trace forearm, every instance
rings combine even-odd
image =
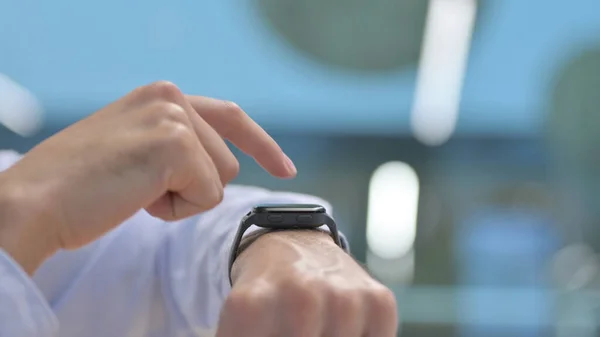
[[[37,213],[34,207],[28,204],[26,195],[17,189],[2,181],[2,177],[0,177],[0,249],[4,250],[30,275],[50,256],[58,249],[57,245],[49,231],[44,229],[43,225],[36,220],[44,218]]]

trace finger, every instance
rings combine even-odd
[[[219,174],[221,180],[221,184],[225,185],[236,177],[239,171],[239,163],[221,136],[207,123],[202,118],[195,110],[185,96],[176,87],[172,90],[176,93],[162,94],[167,99],[180,106],[185,110],[189,121],[201,145],[209,155]]]
[[[146,136],[157,140],[150,143],[159,144],[158,148],[163,155],[154,158],[160,158],[161,164],[166,166],[165,177],[161,177],[165,182],[163,189],[167,192],[160,197],[145,209],[151,214],[167,220],[179,219],[212,208],[222,200],[223,193],[222,186],[218,172],[212,159],[196,135],[190,116],[196,115],[183,94],[173,83],[161,81],[143,87],[136,90],[129,95],[130,104],[137,106],[151,122],[156,124],[153,132]]]
[[[390,290],[383,286],[379,286],[367,292],[365,303],[369,314],[368,317],[368,324],[367,329],[369,337],[393,337],[397,336],[398,328],[398,313],[395,296]]]
[[[200,142],[211,158],[219,174],[223,186],[228,183],[236,177],[239,171],[239,163],[221,136],[199,115],[185,97],[182,94],[182,99],[180,103],[187,112],[195,132]]]
[[[232,291],[225,302],[221,313],[217,330],[216,337],[257,337],[272,336],[276,326],[274,305],[276,297],[271,287],[265,284]]]
[[[233,180],[239,174],[239,163],[223,139],[210,125],[194,112],[190,118],[199,139],[205,149],[210,156],[219,174],[223,186]]]
[[[296,169],[290,159],[284,153],[277,143],[256,123],[240,108],[236,104],[220,100],[197,96],[192,96],[188,95],[187,97],[190,103],[198,114],[222,136],[230,141],[241,150],[252,157],[266,170],[273,175],[282,178],[290,178],[296,176]]]
[[[207,152],[194,137],[195,142],[189,141],[191,149],[177,152],[176,156],[179,156],[182,160],[178,162],[175,173],[169,183],[168,188],[169,192],[165,194],[146,208],[147,212],[154,216],[167,221],[182,219],[212,208],[221,202],[223,195],[223,188],[216,168]]]

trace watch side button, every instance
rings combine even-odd
[[[312,220],[312,216],[310,215],[300,215],[296,217],[298,218],[297,219],[298,223],[310,223]]]
[[[281,215],[269,215],[268,217],[268,221],[274,223],[279,223],[283,221],[283,216]]]

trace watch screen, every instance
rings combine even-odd
[[[266,204],[262,205],[259,205],[254,208],[254,213],[325,213],[325,209],[323,206],[315,204]]]

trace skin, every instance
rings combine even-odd
[[[184,218],[211,209],[222,200],[224,186],[238,175],[240,165],[225,143],[226,139],[255,159],[268,173],[281,178],[292,178],[297,174],[294,165],[272,138],[234,103],[204,97],[184,95],[172,82],[158,82],[140,88],[44,141],[25,155],[23,159],[0,175],[0,246],[31,275],[50,256],[60,249],[76,249],[98,238],[143,208],[152,215],[168,221]],[[218,333],[219,337],[248,336],[372,336],[391,337],[396,335],[397,317],[395,300],[391,292],[373,279],[349,256],[339,249],[327,235],[316,232],[279,232],[261,236],[245,250],[234,265],[234,287],[223,308]]]
[[[245,250],[236,261],[232,271],[233,289],[223,307],[217,337],[251,337],[274,336],[307,337],[397,337],[398,318],[394,293],[370,277],[365,270],[335,244],[328,234],[316,231],[284,231],[262,235]]]

